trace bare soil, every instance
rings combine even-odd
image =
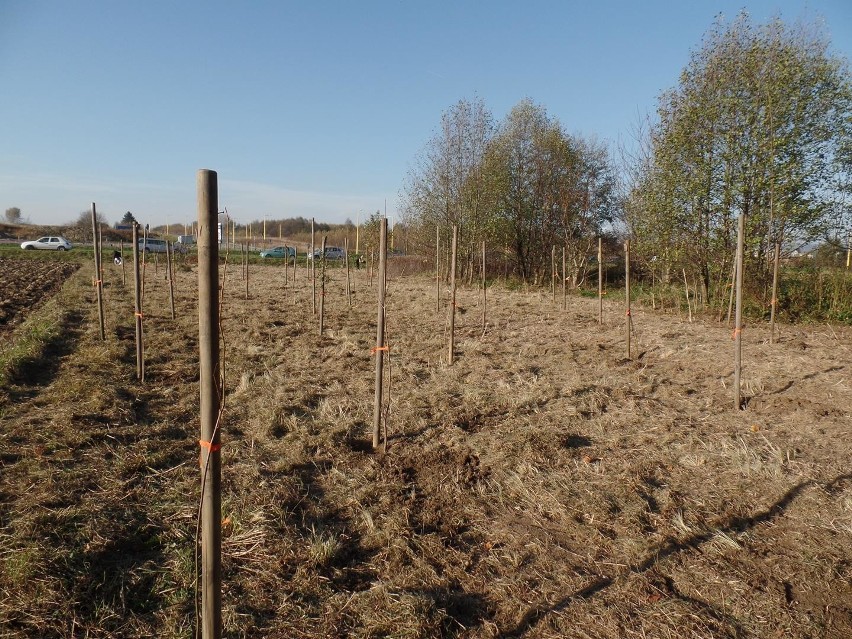
[[[318,335],[305,268],[287,283],[283,264],[251,266],[248,300],[239,269],[231,263],[224,274],[222,325],[227,396],[223,432],[224,622],[227,637],[776,637],[841,639],[852,636],[852,390],[849,327],[782,326],[779,343],[770,346],[765,324],[744,329],[744,411],[734,410],[731,330],[717,323],[633,308],[633,359],[626,358],[624,310],[611,290],[599,326],[596,300],[570,296],[567,311],[545,291],[490,286],[485,331],[476,288],[459,290],[455,363],[448,366],[446,286],[438,313],[434,279],[393,273],[387,303],[389,362],[388,450],[374,454],[369,446],[373,399],[376,292],[365,270],[355,271],[355,302],[347,304],[342,268],[329,272],[324,336]],[[175,274],[178,320],[171,321],[163,266],[147,265],[144,303],[148,382],[135,382],[132,292],[112,264],[105,275],[108,337],[100,342],[90,280],[82,270],[66,283],[67,304],[77,304],[82,324],[52,371],[10,389],[0,413],[0,637],[190,637],[195,626],[194,544],[199,486],[196,272],[187,264]]]
[[[0,257],[0,338],[10,331],[22,321],[25,317],[58,291],[66,279],[80,267],[77,263],[59,262],[47,259],[37,260]]]

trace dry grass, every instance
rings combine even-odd
[[[387,306],[391,384],[388,452],[374,455],[368,445],[372,403],[375,296],[364,271],[355,271],[356,305],[347,307],[342,270],[331,270],[325,336],[317,336],[304,269],[293,287],[280,265],[253,267],[248,301],[236,268],[228,266],[223,313],[227,398],[224,428],[224,600],[227,637],[846,637],[852,635],[852,485],[849,461],[850,409],[849,328],[782,328],[780,345],[769,346],[762,325],[746,330],[747,411],[732,412],[729,329],[634,309],[636,359],[624,359],[622,311],[611,302],[603,328],[597,325],[595,301],[572,298],[566,313],[544,292],[491,288],[487,331],[480,329],[476,289],[460,291],[456,365],[446,366],[446,316],[436,316],[433,280],[399,275],[391,279]],[[179,320],[168,320],[167,287],[149,271],[147,294],[148,384],[134,382],[132,307],[119,270],[106,273],[109,339],[100,343],[90,293],[74,280],[85,321],[53,373],[9,389],[0,427],[0,636],[191,636],[193,625],[193,540],[198,482],[195,274],[187,268],[177,273]]]

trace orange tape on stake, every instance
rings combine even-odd
[[[97,280],[93,279],[92,281],[92,285],[95,286],[99,286],[97,285],[102,284],[102,280],[98,279]]]
[[[631,311],[628,309],[626,312],[626,316],[629,317],[631,316]]]
[[[737,336],[741,334],[742,330],[741,328],[735,328],[732,334],[732,340],[734,340],[738,337]]]
[[[219,443],[214,444],[203,440],[199,440],[199,445],[210,453],[220,452],[221,448],[221,444]]]
[[[381,347],[372,347],[370,350],[370,354],[374,354],[377,352],[382,351],[389,352],[389,346],[383,346]]]

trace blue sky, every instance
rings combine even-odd
[[[852,4],[849,0],[701,2],[481,1],[433,2],[397,1],[210,2],[102,0],[0,0],[0,211],[16,205],[33,224],[59,224],[72,221],[93,202],[111,223],[129,209],[142,222],[181,224],[195,219],[195,172],[204,167],[219,172],[219,202],[240,222],[302,215],[333,223],[385,208],[395,218],[399,192],[416,156],[438,126],[442,112],[459,100],[480,97],[498,120],[525,96],[544,106],[569,131],[611,142],[628,139],[640,117],[654,110],[657,94],[677,83],[678,74],[718,14],[732,18],[744,8],[760,23],[779,13],[785,20],[823,20],[835,53],[852,58]]]

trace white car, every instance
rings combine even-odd
[[[70,241],[61,236],[45,236],[33,241],[26,241],[21,244],[21,248],[25,250],[41,249],[62,251],[71,249],[72,245]]]

